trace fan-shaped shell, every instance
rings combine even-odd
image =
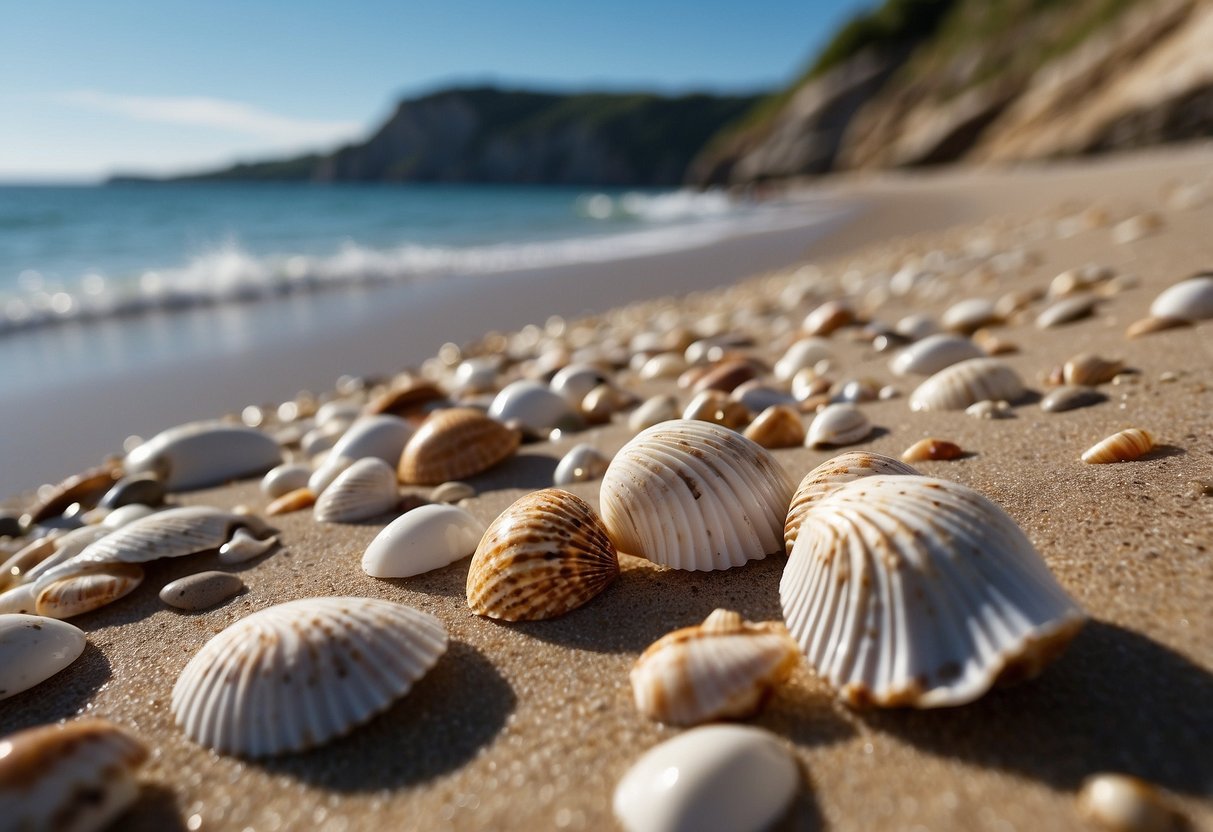
[[[472,408],[452,408],[438,411],[430,415],[406,445],[399,462],[398,475],[402,482],[416,484],[435,484],[466,478],[487,470],[512,455],[520,445],[520,434]]]
[[[964,704],[982,696],[996,681],[1032,677],[1060,652],[1085,621],[1084,614],[1060,586],[1023,532],[1000,508],[970,488],[949,481],[917,476],[874,476],[844,484],[822,497],[806,513],[779,588],[785,621],[813,667],[852,705],[936,707]]]
[[[187,664],[174,686],[170,706],[177,722],[192,740],[219,752],[251,757],[262,757],[316,747],[345,734],[388,708],[434,665],[447,648],[447,634],[438,619],[426,613],[380,598],[308,598],[268,607],[237,622],[210,640]]]
[[[474,553],[467,581],[468,606],[478,614],[509,621],[546,619],[558,616],[584,605],[617,578],[619,571],[617,554],[599,518],[584,500],[566,491],[552,488],[531,493],[517,500],[489,526]]]
[[[1151,451],[1155,446],[1154,436],[1146,430],[1135,428],[1130,428],[1112,435],[1100,441],[1083,453],[1081,457],[1082,461],[1091,464],[1103,464],[1134,460]]]
[[[962,410],[977,402],[985,400],[1003,400],[1012,401],[1023,395],[1025,388],[1018,374],[1008,365],[996,358],[973,358],[954,364],[934,374],[916,388],[910,399],[911,411]]]
[[[54,830],[58,832],[91,832],[105,828],[135,801],[140,791],[133,775],[148,756],[148,750],[140,741],[118,726],[101,719],[81,719],[66,724],[43,726],[23,731],[0,741],[0,815],[7,830]]]
[[[757,710],[775,685],[788,676],[800,658],[799,650],[781,623],[767,622],[757,624],[745,621],[735,612],[717,608],[702,624],[677,630],[664,636],[644,651],[631,671],[630,678],[637,708],[648,717],[668,724],[692,725],[711,720],[749,716]]]
[[[483,524],[468,512],[454,505],[432,504],[421,506],[405,513],[382,530],[366,549],[362,559],[362,568],[369,575],[380,578],[409,577],[444,567],[473,553],[485,529]]]
[[[1150,308],[1151,315],[1157,318],[1166,318],[1192,321],[1213,318],[1213,274],[1202,274],[1190,278],[1172,286],[1160,293],[1153,302]]]
[[[359,460],[343,471],[317,499],[314,509],[314,517],[318,522],[331,523],[353,522],[382,514],[395,507],[399,499],[395,472],[391,466],[374,456]]]
[[[949,366],[965,360],[983,357],[985,354],[981,348],[969,338],[953,334],[935,334],[926,337],[902,349],[889,364],[890,368],[896,375],[931,375]]]
[[[638,434],[615,456],[602,482],[600,501],[603,520],[618,549],[662,565],[691,570],[727,569],[781,550],[782,530],[794,486],[785,471],[768,451],[733,431],[707,422],[676,420],[656,425]]]
[[[187,490],[217,485],[231,480],[262,473],[282,462],[281,450],[273,438],[253,428],[216,422],[195,422],[166,430],[140,445],[127,454],[124,465],[127,474],[152,473],[161,475],[169,491]]]
[[[808,429],[805,444],[810,447],[845,445],[860,442],[872,433],[872,423],[862,411],[850,404],[837,403],[829,405],[816,415]]]
[[[36,614],[57,619],[66,619],[98,609],[129,594],[141,584],[144,576],[143,568],[135,564],[114,563],[95,565],[50,584],[37,593]]]
[[[35,615],[13,613],[0,615],[0,701],[37,685],[66,668],[80,656],[86,644],[86,637],[80,629],[65,622]]]

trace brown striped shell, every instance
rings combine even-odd
[[[1097,443],[1082,454],[1081,461],[1092,464],[1101,464],[1135,460],[1152,450],[1156,446],[1152,433],[1142,429],[1130,428],[1112,435]]]
[[[435,485],[472,476],[493,467],[513,454],[522,440],[519,432],[505,426],[473,408],[451,408],[438,411],[430,415],[405,446],[398,467],[398,476],[403,483]]]
[[[144,572],[140,565],[128,563],[108,563],[91,566],[78,573],[52,583],[37,593],[36,614],[52,618],[65,619],[98,609],[129,594],[142,583]]]
[[[74,503],[80,503],[89,509],[121,476],[121,470],[117,465],[106,464],[66,478],[39,495],[40,499],[28,509],[31,523],[36,523],[51,517],[57,516]]]
[[[619,574],[618,556],[600,519],[584,500],[568,492],[552,487],[526,495],[511,505],[488,528],[474,553],[467,580],[467,605],[477,614],[508,621],[537,620],[555,617],[580,607],[606,588]]]

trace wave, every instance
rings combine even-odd
[[[656,194],[629,192],[613,197],[604,193],[591,194],[580,197],[577,204],[578,212],[593,220],[636,219],[648,222],[667,222],[722,217],[739,210],[739,204],[724,192],[719,190],[698,191],[681,190],[672,192]]]

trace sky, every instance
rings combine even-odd
[[[864,0],[708,0],[680,2],[644,0],[586,3],[575,0],[471,2],[464,0],[329,3],[192,0],[13,3],[4,3],[0,46],[0,181],[94,181],[114,172],[169,173],[328,148],[368,135],[400,98],[456,83],[479,82],[543,89],[617,89],[753,91],[775,88],[795,77],[838,25],[871,3]]]

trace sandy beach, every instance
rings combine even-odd
[[[1136,774],[1171,792],[1196,829],[1213,827],[1213,495],[1213,321],[1129,340],[1124,333],[1163,288],[1213,265],[1213,200],[1178,207],[1173,187],[1213,181],[1213,146],[1196,146],[1114,158],[1003,170],[840,177],[814,187],[858,211],[819,240],[789,231],[641,261],[482,281],[471,303],[453,287],[425,286],[408,296],[368,305],[358,324],[327,330],[317,320],[315,339],[258,345],[257,358],[199,367],[161,366],[115,384],[81,378],[67,388],[6,403],[5,423],[37,424],[30,441],[6,448],[10,493],[91,465],[126,436],[285,398],[344,373],[373,376],[416,365],[445,342],[465,343],[487,333],[593,312],[615,330],[675,308],[689,327],[724,313],[785,314],[797,324],[814,305],[781,309],[782,291],[808,261],[831,283],[849,275],[887,274],[911,260],[983,250],[1019,252],[1014,267],[945,273],[947,291],[933,299],[863,296],[875,318],[890,324],[912,311],[938,316],[956,300],[1046,287],[1061,271],[1093,262],[1137,279],[1099,303],[1093,317],[1046,331],[1032,325],[1041,301],[995,332],[1019,350],[1003,357],[1037,393],[1052,368],[1080,351],[1122,358],[1134,372],[1121,383],[1104,385],[1105,403],[1064,413],[1046,413],[1029,401],[1003,421],[909,410],[906,398],[917,380],[896,378],[869,343],[834,333],[838,378],[870,378],[899,387],[901,397],[861,405],[878,430],[855,447],[895,456],[923,436],[945,437],[969,452],[962,460],[918,463],[924,473],[968,484],[1005,508],[1092,620],[1063,656],[1036,681],[991,692],[972,705],[929,711],[848,709],[803,663],[752,722],[779,735],[799,762],[803,782],[782,830],[1065,830],[1081,828],[1074,797],[1084,778],[1103,770]],[[584,607],[553,621],[507,625],[473,615],[464,598],[467,560],[411,579],[375,580],[358,567],[363,550],[388,520],[321,525],[306,511],[275,518],[285,548],[238,569],[250,591],[216,609],[188,615],[164,607],[156,593],[170,580],[217,565],[213,554],[150,564],[142,587],[113,605],[72,620],[90,639],[84,655],[60,675],[0,704],[0,734],[88,713],[125,725],[153,750],[141,776],[145,792],[116,828],[134,830],[612,829],[611,794],[620,777],[642,752],[679,731],[644,719],[633,706],[627,671],[653,640],[725,606],[755,621],[781,618],[778,585],[786,559],[781,553],[725,572],[683,573],[624,555],[620,580]],[[368,725],[318,750],[254,763],[214,754],[185,739],[169,711],[170,689],[185,663],[216,633],[252,612],[289,600],[334,594],[396,600],[438,616],[450,633],[451,649],[410,694]],[[508,463],[469,480],[480,492],[465,507],[486,524],[523,493],[550,485],[555,464],[572,445],[587,441],[609,456],[632,436],[621,413],[612,424],[524,447]],[[1162,445],[1145,459],[1116,465],[1084,465],[1078,456],[1098,439],[1130,426],[1150,429]],[[181,504],[266,507],[255,480],[173,496]],[[1159,214],[1161,230],[1129,244],[1116,243],[1112,225],[1145,210]],[[795,481],[838,450],[798,448],[774,452]],[[616,381],[639,396],[689,392],[621,370]],[[1059,236],[1058,225],[1094,206],[1109,221]],[[784,340],[754,332],[756,355],[773,362]],[[102,431],[87,427],[93,409],[123,415]],[[598,506],[598,481],[568,489]]]

